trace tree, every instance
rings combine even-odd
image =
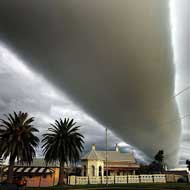
[[[43,134],[42,145],[43,152],[45,156],[45,160],[47,164],[50,163],[58,161],[60,163],[60,167],[59,180],[58,185],[63,185],[64,183],[64,168],[65,164],[71,163],[75,163],[80,159],[80,155],[83,149],[83,143],[84,143],[83,139],[83,135],[79,133],[79,130],[80,126],[75,126],[76,124],[73,119],[67,119],[65,118],[63,122],[61,118],[60,121],[55,120],[55,124],[50,124],[52,127],[48,129],[49,133]]]
[[[190,170],[190,161],[188,160],[186,160],[186,164],[189,170]]]
[[[163,164],[164,158],[164,151],[163,150],[159,150],[157,154],[156,154],[154,158],[156,162],[161,163],[159,164]]]
[[[9,114],[5,115],[6,119],[0,119],[0,158],[1,156],[5,159],[9,157],[9,165],[7,181],[12,184],[13,178],[13,171],[15,160],[16,160],[21,163],[31,164],[32,161],[35,156],[35,146],[36,148],[39,142],[39,141],[38,137],[34,135],[34,133],[39,131],[37,129],[33,127],[32,123],[35,119],[32,117],[28,118],[28,113],[24,113],[20,111],[19,113],[14,112],[13,115]]]
[[[159,172],[160,173],[164,171],[164,152],[163,150],[159,150],[157,154],[154,156],[154,160],[149,166],[151,173],[155,173]]]
[[[150,165],[142,164],[140,164],[140,166],[139,170],[140,174],[150,174],[151,172]]]

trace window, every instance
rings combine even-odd
[[[106,176],[107,174],[106,170],[104,170],[104,176]],[[110,176],[111,172],[109,169],[108,172],[108,176]]]
[[[103,167],[99,166],[99,176],[102,176],[102,168]]]
[[[83,168],[83,175],[86,176],[86,171],[87,173],[86,169],[86,165],[84,165]]]
[[[95,176],[95,166],[93,164],[91,168],[93,169],[91,169],[92,171],[92,176]]]

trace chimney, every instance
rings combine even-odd
[[[96,150],[96,145],[94,144],[92,144],[92,148],[90,149],[95,150]]]
[[[118,152],[119,152],[119,147],[117,143],[115,146],[115,151]]]

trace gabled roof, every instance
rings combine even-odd
[[[122,153],[118,151],[107,151],[107,153],[108,163],[109,161],[112,162],[119,162],[123,161],[132,163],[136,163],[136,161],[133,154],[131,153]],[[101,160],[105,161],[106,159],[106,151],[100,151],[92,150],[86,154],[82,157],[82,160]]]
[[[82,160],[102,160],[105,158],[101,157],[101,155],[100,155],[96,152],[98,151],[92,150],[86,154],[82,157]]]

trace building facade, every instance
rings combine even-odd
[[[121,153],[117,144],[114,151],[97,151],[96,148],[95,144],[93,144],[91,149],[88,153],[83,156],[81,160],[82,162],[82,176],[90,176],[88,177],[97,176],[106,176],[106,172],[108,172],[108,176],[117,176],[122,175],[135,174],[138,169],[139,171],[139,165],[136,161],[134,157],[133,153]]]
[[[24,165],[17,163],[16,162],[13,170],[14,174],[14,179],[15,181],[19,180],[23,180],[26,181],[26,186],[31,187],[44,187],[57,185],[59,177],[59,165],[56,163],[47,165],[44,160],[45,159],[34,159],[33,163],[29,166],[28,165]],[[2,168],[2,172],[1,181],[3,181],[7,179],[8,168],[9,166],[8,165],[4,165]]]

